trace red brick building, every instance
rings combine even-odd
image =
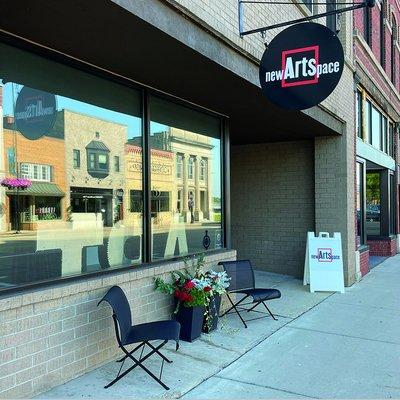
[[[355,118],[356,172],[355,176],[356,192],[356,245],[359,264],[359,272],[364,275],[384,257],[392,256],[397,253],[399,225],[398,144],[398,132],[400,116],[400,58],[399,35],[400,10],[398,2],[391,0],[378,1],[373,8],[359,9],[354,12],[354,42],[353,46],[355,65]]]

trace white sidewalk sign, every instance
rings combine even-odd
[[[303,285],[310,284],[310,292],[321,291],[335,291],[344,293],[344,286],[343,263],[341,237],[340,233],[335,232],[333,237],[330,237],[328,232],[322,232],[317,236],[312,232],[308,232],[307,236],[307,240],[304,271]]]

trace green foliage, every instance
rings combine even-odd
[[[174,288],[173,284],[167,283],[162,279],[158,277],[158,278],[155,279],[155,289],[158,290],[163,293],[166,294],[172,295],[174,292]]]

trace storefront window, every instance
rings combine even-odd
[[[362,139],[362,131],[363,127],[362,118],[362,95],[361,91],[357,90],[356,97],[356,128],[357,136]]]
[[[0,208],[0,289],[47,280],[141,263],[142,214],[141,209],[142,186],[141,92],[93,76],[1,43],[0,48],[1,65],[0,70],[0,114],[4,120],[0,130]],[[16,187],[19,178],[25,178],[24,187]],[[132,190],[137,195],[132,207]]]
[[[381,150],[386,153],[388,153],[388,139],[387,122],[387,118],[381,114]]]
[[[356,203],[357,207],[356,211],[357,215],[357,246],[365,244],[364,233],[364,171],[362,163],[357,162],[356,178],[357,182]]]
[[[371,118],[371,129],[372,145],[378,149],[382,149],[381,140],[381,115],[379,111],[373,106],[372,105]]]
[[[365,126],[366,130],[365,135],[366,139],[370,145],[371,143],[372,145],[372,137],[371,118],[371,103],[368,99],[365,104]]]
[[[396,202],[396,190],[395,177],[393,173],[392,172],[389,176],[390,192],[389,194],[390,198],[390,228],[389,233],[393,235],[394,234],[396,233],[396,216],[397,214],[396,209],[397,211]]]
[[[176,159],[176,176],[178,179],[182,179],[183,173],[183,157],[181,154],[177,154]]]
[[[153,249],[152,250],[152,260],[171,258],[175,256],[190,254],[223,247],[221,208],[221,143],[219,119],[164,100],[157,97],[150,97],[150,114],[152,119],[150,127],[151,161],[151,205]],[[208,159],[207,179],[201,180],[201,159]],[[174,171],[182,175],[182,180],[176,181]],[[182,162],[182,168],[173,164]],[[211,241],[207,245],[207,237]]]
[[[73,167],[77,169],[81,168],[80,167],[80,150],[74,149],[73,152]]]
[[[394,158],[395,153],[395,149],[394,132],[394,127],[393,123],[389,122],[389,137],[388,142],[389,140],[388,149],[388,154],[392,157]]]
[[[366,229],[367,235],[372,236],[381,236],[381,175],[379,171],[368,171],[366,175]]]

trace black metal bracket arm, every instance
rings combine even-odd
[[[368,7],[372,8],[375,4],[375,0],[365,0],[362,2],[354,3],[340,3],[336,2],[336,4],[352,4],[351,6],[329,11],[323,13],[312,15],[305,17],[272,25],[247,31],[243,31],[243,4],[296,4],[296,2],[291,1],[287,1],[243,0],[238,0],[239,24],[239,32],[241,37],[252,34],[256,33],[260,33],[264,35],[266,31],[291,25],[298,23],[306,22],[320,18],[332,15],[340,14],[346,12],[358,9]],[[329,4],[325,1],[311,1],[306,4]],[[300,4],[304,4],[306,3],[297,3]]]

